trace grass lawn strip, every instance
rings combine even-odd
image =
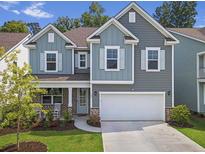
[[[192,117],[191,124],[195,127],[189,128],[183,128],[175,127],[176,129],[194,141],[200,145],[205,148],[205,119],[203,119],[196,117]]]
[[[102,138],[101,133],[92,133],[83,131],[76,129],[68,131],[32,131],[23,133],[22,132],[20,137],[21,141],[38,141],[43,143],[47,145],[49,153],[50,152],[102,152],[103,150]],[[16,134],[9,134],[0,137],[0,148],[8,144],[14,144],[16,141]]]

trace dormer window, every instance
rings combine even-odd
[[[136,21],[136,13],[134,12],[129,12],[129,23],[135,23]]]
[[[53,43],[54,41],[54,33],[48,33],[48,43]]]

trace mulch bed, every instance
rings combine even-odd
[[[40,142],[36,142],[30,141],[32,142],[21,142],[20,144],[20,148],[18,152],[47,152],[47,146],[44,144]],[[7,146],[1,149],[0,148],[0,152],[17,152],[17,144],[10,144],[12,145],[7,145]]]
[[[49,130],[62,131],[76,129],[75,125],[74,127],[74,122],[73,120],[69,122],[64,124],[63,122],[58,120],[59,121],[53,121],[50,126],[46,127],[43,124],[43,122],[40,122],[39,125],[33,127],[29,129],[21,129],[20,133],[21,132],[27,132],[31,130],[34,131],[40,131]],[[1,129],[0,127],[0,136],[13,133],[16,133],[16,128],[5,128]]]
[[[74,120],[73,120],[69,122],[64,124],[62,121],[53,121],[49,127],[42,126],[44,125],[42,124],[41,124],[37,126],[32,128],[31,130],[36,131],[49,130],[62,131],[76,129],[76,127],[74,125]]]
[[[99,127],[100,128],[101,127],[101,123],[99,122],[95,122],[95,123],[89,120],[87,120],[87,124],[95,127]]]
[[[188,128],[192,128],[194,126],[191,124],[179,124],[173,121],[169,121],[171,122],[168,122],[168,124],[175,127]]]
[[[0,127],[0,136],[12,133],[16,133],[16,128],[5,128],[1,129]],[[20,133],[21,132],[26,132],[30,130],[28,129],[21,129]]]

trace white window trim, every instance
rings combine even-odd
[[[45,63],[45,72],[58,72],[58,51],[46,51],[44,52],[45,54],[44,58],[45,56],[45,61],[44,59]],[[56,70],[50,71],[52,70],[47,70],[47,54],[50,54],[48,53],[55,54],[56,54]]]
[[[129,12],[129,23],[135,23],[136,21],[136,13],[134,12]],[[131,20],[130,16],[131,18],[131,15],[134,15],[134,20]]]
[[[48,33],[48,43],[54,43],[55,37],[54,33]],[[53,34],[53,39],[50,39],[50,38]]]
[[[120,46],[105,46],[105,64],[104,62],[105,66],[105,71],[120,71]],[[117,49],[117,68],[115,69],[107,69],[107,49]]]
[[[44,95],[41,95],[41,103],[45,105],[53,105],[54,104],[53,99],[54,101],[53,97],[56,96],[61,96],[61,99],[62,103],[54,103],[57,104],[63,104],[63,97],[64,93],[63,92],[63,87],[62,90],[62,94],[60,95],[46,95],[48,94]],[[43,96],[50,96],[51,98],[51,103],[43,103]]]
[[[87,69],[87,52],[78,52],[78,68],[81,69]],[[80,57],[81,55],[85,55],[85,67],[81,67],[80,64]]]
[[[160,72],[160,47],[146,47],[146,72]],[[158,69],[148,69],[148,51],[150,50],[157,50],[158,52]]]

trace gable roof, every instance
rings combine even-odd
[[[108,27],[111,25],[115,25],[118,29],[122,31],[125,35],[130,37],[137,42],[139,42],[139,39],[127,29],[119,22],[114,18],[112,18],[103,25],[99,28],[93,33],[89,36],[88,36],[87,40],[88,42],[95,38],[97,36],[102,32]]]
[[[131,2],[128,6],[118,13],[115,17],[117,20],[121,17],[131,9],[133,9],[140,15],[145,19],[153,26],[161,33],[167,38],[172,38],[170,39],[174,40],[175,43],[179,43],[179,41],[169,32],[152,17],[144,10],[138,5],[134,2]]]
[[[30,43],[33,43],[42,36],[50,30],[53,30],[55,32],[63,39],[68,43],[71,43],[73,47],[76,47],[76,44],[67,37],[62,33],[55,27],[52,25],[50,24],[45,27],[39,32],[30,39],[25,43],[26,45]]]
[[[99,28],[95,27],[78,27],[80,28],[76,28],[71,30],[64,33],[64,35],[71,39],[77,46],[77,47],[82,48],[87,48],[87,45],[86,38]]]
[[[167,28],[170,32],[180,35],[181,35],[188,38],[204,43],[205,43],[205,28]]]
[[[4,32],[0,32],[0,47],[4,47],[6,52],[7,52],[15,46],[25,38],[29,35],[31,34],[27,33],[16,33]]]

